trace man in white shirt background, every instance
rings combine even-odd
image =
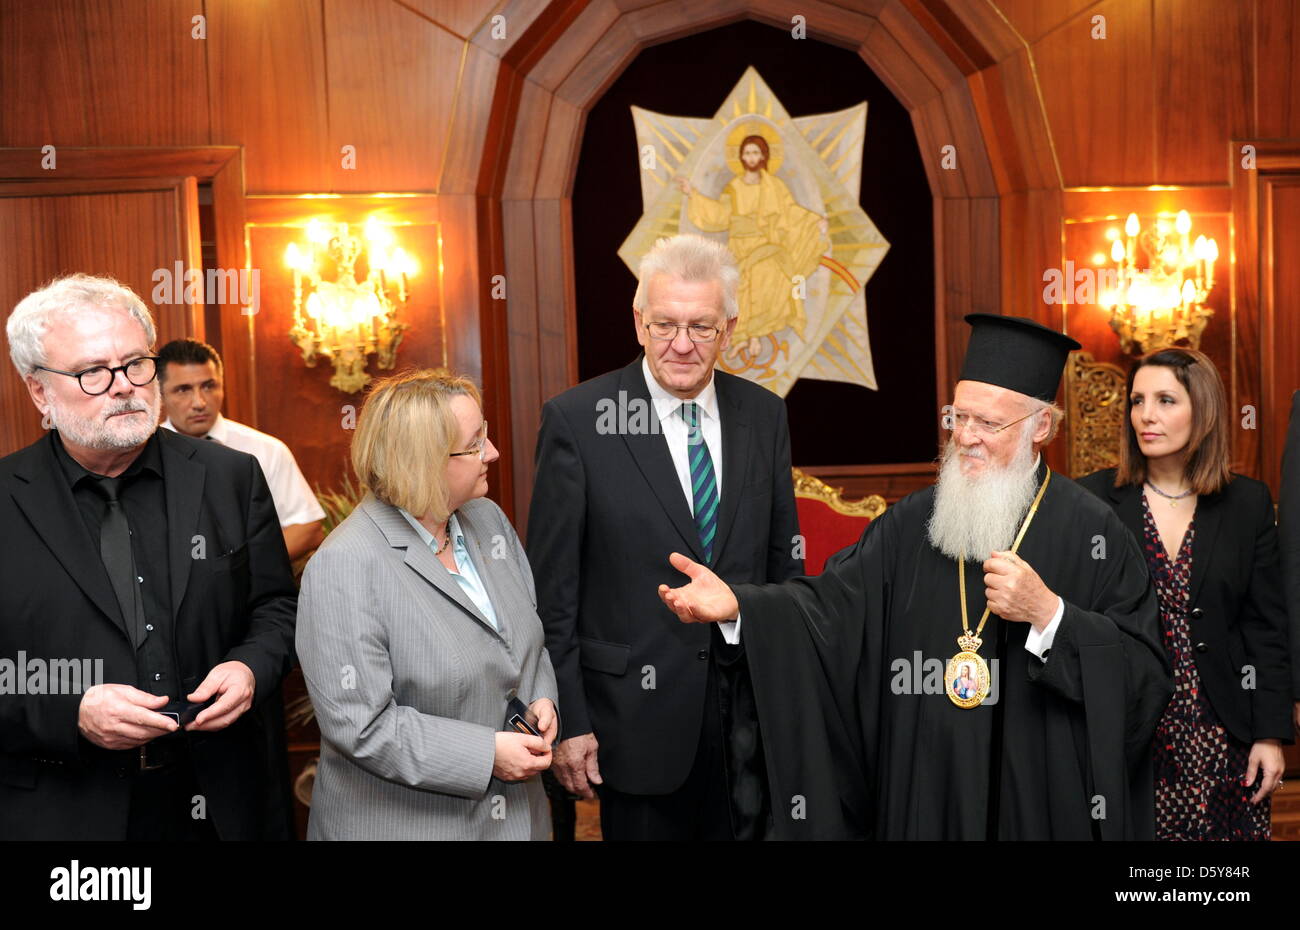
[[[325,514],[287,446],[279,439],[222,416],[221,411],[224,399],[223,364],[219,354],[211,345],[192,339],[170,341],[159,350],[158,369],[165,419],[161,426],[194,438],[219,442],[257,458],[270,488],[290,560],[295,562],[318,546],[324,537],[322,524]]]

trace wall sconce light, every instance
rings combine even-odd
[[[1111,311],[1110,325],[1118,335],[1124,352],[1142,354],[1180,343],[1199,349],[1200,337],[1213,311],[1204,304],[1214,286],[1214,265],[1220,253],[1215,239],[1200,235],[1190,240],[1191,218],[1187,210],[1180,210],[1171,223],[1167,215],[1158,216],[1153,226],[1143,230],[1135,213],[1129,213],[1122,234],[1114,227],[1106,232],[1111,243],[1112,289],[1101,291],[1099,302]],[[1137,268],[1136,251],[1139,245],[1150,263],[1145,270]]]
[[[294,324],[289,334],[308,367],[314,367],[320,355],[332,360],[335,371],[329,384],[346,393],[359,392],[371,379],[366,370],[369,355],[376,354],[379,369],[393,369],[398,346],[408,325],[398,320],[398,312],[405,309],[410,296],[407,280],[417,274],[418,264],[402,248],[394,248],[395,237],[389,228],[372,217],[364,224],[364,242],[350,230],[348,223],[328,223],[315,218],[307,225],[307,244],[290,243],[285,252],[285,262],[293,271],[294,301]],[[368,274],[359,280],[354,267],[364,251]],[[333,280],[323,277],[333,265]]]

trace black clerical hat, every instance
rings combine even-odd
[[[1082,347],[1075,340],[1027,318],[981,313],[975,313],[964,316],[972,330],[959,380],[972,380],[1000,386],[1050,403],[1054,401],[1068,353]]]

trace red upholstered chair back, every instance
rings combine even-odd
[[[876,494],[857,501],[843,501],[842,489],[829,487],[817,478],[792,468],[800,530],[805,540],[805,571],[810,575],[820,574],[829,558],[842,549],[856,543],[872,519],[881,515],[887,509],[884,499]]]

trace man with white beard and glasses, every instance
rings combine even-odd
[[[1171,673],[1160,642],[1156,598],[1137,542],[1110,509],[1075,483],[1047,468],[1039,452],[1055,435],[1062,413],[1053,405],[1065,359],[1077,342],[1027,319],[972,313],[970,344],[945,424],[951,429],[936,486],[908,495],[872,523],[857,544],[835,555],[821,576],[772,585],[726,585],[707,569],[674,552],[669,561],[693,580],[677,589],[660,586],[660,596],[683,622],[736,621],[748,653],[764,737],[781,768],[772,796],[789,799],[790,835],[801,838],[1134,840],[1154,837],[1151,736],[1172,692]]]
[[[0,838],[15,840],[116,840],[175,841],[271,838],[274,824],[289,825],[287,817],[270,815],[282,793],[263,751],[264,711],[290,665],[297,596],[273,501],[256,458],[233,449],[160,430],[154,321],[138,294],[110,279],[78,274],[58,279],[21,300],[5,323],[10,356],[34,403],[52,429],[34,443],[0,460],[0,658],[9,664],[9,677],[0,665]]]

